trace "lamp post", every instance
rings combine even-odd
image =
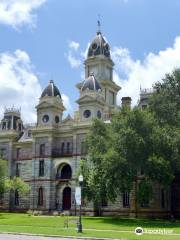
[[[78,233],[82,233],[82,228],[81,213],[81,199],[80,202],[80,207],[79,216],[78,229]],[[82,188],[83,180],[83,176],[84,175],[80,174],[78,180],[79,180],[80,190],[80,194],[81,196]]]

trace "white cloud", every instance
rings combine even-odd
[[[13,28],[17,28],[22,25],[27,24],[31,26],[34,26],[36,21],[36,15],[33,13],[35,9],[37,9],[43,5],[46,1],[47,0],[0,0],[0,23],[12,26]]]
[[[0,98],[1,106],[0,113],[2,118],[4,107],[11,107],[13,106],[18,108],[21,107],[23,120],[26,122],[36,122],[36,114],[35,107],[38,102],[41,92],[41,87],[39,83],[38,79],[33,71],[33,67],[30,59],[28,55],[25,51],[17,50],[13,53],[1,53],[0,56]]]
[[[63,102],[65,109],[66,107],[66,112],[68,112],[68,113],[73,111],[70,101],[69,97],[67,95],[63,94],[61,95],[62,97]]]
[[[5,52],[0,54],[0,101],[1,105],[0,112],[0,119],[2,119],[4,108],[10,108],[13,106],[18,109],[21,108],[21,112],[24,123],[30,123],[36,122],[37,116],[35,106],[38,104],[42,91],[39,81],[34,71],[30,58],[26,52],[18,49],[13,53],[9,53]],[[62,93],[62,99],[66,110],[65,115],[68,112],[72,112],[72,107],[70,103],[70,100],[68,96]]]
[[[112,57],[115,63],[114,81],[122,87],[118,96],[118,105],[121,101],[121,97],[126,96],[130,96],[133,101],[133,105],[136,104],[138,99],[139,99],[140,87],[145,88],[152,88],[152,86],[155,82],[159,81],[164,77],[166,73],[170,72],[176,67],[180,67],[180,37],[176,37],[173,46],[168,48],[164,50],[159,51],[157,54],[153,53],[148,53],[142,61],[138,60],[135,60],[132,58],[128,49],[118,48],[116,47],[112,49]]]
[[[69,62],[71,67],[74,68],[78,68],[81,64],[81,60],[74,56],[73,55],[71,51],[70,50],[66,56],[68,61]]]
[[[73,50],[77,51],[79,47],[79,43],[74,41],[71,41],[69,44],[69,48],[73,49]]]
[[[68,47],[69,47],[68,51],[65,55],[69,63],[72,68],[76,68],[80,67],[80,66],[82,62],[81,58],[79,56],[79,51],[78,53],[79,46],[80,46],[78,42],[72,41],[70,41]]]

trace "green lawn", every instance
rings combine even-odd
[[[168,221],[160,220],[136,219],[128,219],[108,217],[83,217],[83,229],[84,229],[82,234],[78,234],[76,230],[76,224],[73,217],[69,217],[69,227],[64,229],[64,222],[68,217],[57,216],[59,217],[47,216],[29,216],[26,214],[4,213],[0,213],[0,232],[15,232],[28,233],[49,235],[72,236],[98,237],[105,238],[113,238],[127,240],[180,240],[180,221],[176,221],[174,224]],[[173,230],[173,235],[162,235],[148,234],[146,233],[140,236],[139,236],[134,233],[135,228],[139,226],[145,229],[160,229]]]

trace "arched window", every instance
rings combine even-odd
[[[19,194],[17,190],[15,192],[15,200],[14,198],[15,201],[14,202],[15,206],[19,206]]]
[[[66,165],[62,167],[61,172],[61,179],[71,179],[72,175],[72,171],[70,165],[66,164]]]
[[[72,170],[69,164],[66,164],[62,166],[61,164],[60,166],[57,170],[57,173],[56,178],[59,179],[71,179],[72,175]]]
[[[43,189],[41,186],[38,191],[38,206],[43,206]]]

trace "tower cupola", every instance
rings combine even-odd
[[[81,91],[89,90],[94,91],[102,91],[101,87],[99,83],[96,79],[93,73],[91,73],[89,77],[85,79],[83,83],[82,84]]]
[[[87,54],[88,59],[90,57],[101,55],[102,55],[108,58],[110,58],[110,49],[109,45],[102,35],[101,31],[98,31],[96,36],[95,37],[92,41],[90,45],[88,51],[88,56]]]
[[[59,89],[56,86],[53,81],[51,79],[48,85],[43,91],[40,98],[39,104],[36,106],[37,110],[37,125],[40,126],[44,125],[49,126],[57,126],[61,123],[62,119],[63,111],[65,110]]]
[[[41,98],[46,96],[53,97],[59,96],[61,99],[61,95],[59,90],[55,85],[53,80],[51,80],[50,79],[49,84],[43,91],[41,95]]]

